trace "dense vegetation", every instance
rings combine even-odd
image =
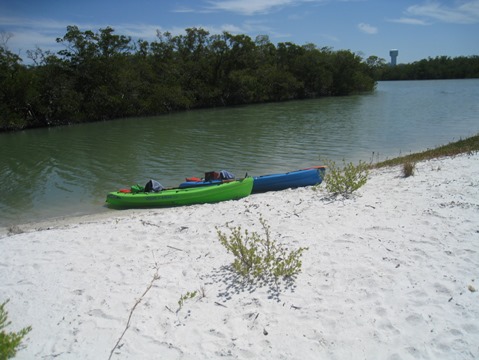
[[[25,66],[20,58],[8,50],[6,44],[0,45],[0,131],[127,117],[153,115],[188,109],[343,95],[373,90],[375,85],[370,65],[359,56],[348,50],[334,51],[330,48],[318,48],[312,44],[299,46],[289,42],[273,45],[267,36],[259,36],[254,40],[245,35],[233,35],[226,32],[220,35],[211,35],[203,29],[186,29],[185,35],[173,36],[169,33],[157,32],[157,39],[150,43],[141,39],[134,43],[130,37],[117,35],[110,26],[97,32],[81,31],[77,26],[69,26],[65,35],[56,41],[66,47],[56,54],[38,49],[26,52],[35,65]]]
[[[452,58],[445,56],[425,59],[408,64],[400,64],[392,67],[384,64],[384,62],[379,62],[380,66],[377,66],[378,62],[375,63],[375,80],[424,80],[447,79],[456,79],[479,78],[479,56],[461,57]]]

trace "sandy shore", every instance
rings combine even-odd
[[[238,201],[178,208],[114,212],[94,218],[89,217],[4,229],[0,236],[0,301],[11,299],[7,307],[13,331],[29,325],[34,327],[23,343],[27,346],[18,353],[17,359],[139,359],[213,359],[217,358],[268,359],[479,359],[479,290],[479,249],[479,156],[475,154],[418,163],[416,176],[403,179],[398,167],[373,171],[368,182],[353,199],[329,201],[324,190],[317,191],[307,188],[255,195]],[[259,215],[267,221],[276,240],[293,248],[309,247],[303,256],[303,270],[293,283],[283,282],[267,285],[246,283],[229,269],[232,259],[219,242],[215,227],[227,231],[225,224],[260,231]],[[185,301],[181,309],[178,303],[183,294],[199,290],[200,296]]]

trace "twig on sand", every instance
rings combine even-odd
[[[128,320],[125,328],[118,340],[113,348],[110,353],[109,360],[111,359],[115,350],[115,349],[119,348],[119,345],[123,337],[130,326],[131,319],[134,311],[139,304],[148,292],[152,287],[154,282],[160,278],[159,273],[158,275],[159,269],[158,265],[155,261],[155,266],[156,270],[151,281],[144,292],[143,293],[133,306],[129,314]]]
[[[141,222],[144,226],[148,225],[150,226],[161,227],[157,224],[153,224],[155,223],[148,222],[144,220],[140,220]]]
[[[167,247],[175,250],[182,251],[184,252],[185,250],[179,248],[169,245],[167,245]]]

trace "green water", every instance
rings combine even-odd
[[[248,106],[225,109],[202,110],[157,117],[128,119],[48,129],[38,129],[0,135],[0,227],[55,217],[113,211],[104,207],[106,192],[137,183],[144,185],[151,177],[166,186],[175,186],[188,176],[201,176],[206,171],[226,169],[241,177],[246,174],[257,175],[287,171],[320,164],[322,158],[353,161],[364,160],[379,160],[444,144],[479,132],[479,80],[449,80],[445,81],[428,81],[382,82],[373,94],[366,95]]]

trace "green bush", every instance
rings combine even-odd
[[[260,237],[258,233],[254,232],[250,233],[247,229],[243,233],[241,227],[229,228],[228,224],[226,227],[232,232],[229,236],[217,229],[220,243],[235,257],[233,267],[236,272],[245,277],[262,278],[273,276],[274,278],[285,277],[292,277],[301,271],[302,264],[301,259],[302,253],[308,248],[300,248],[288,252],[287,248],[271,239],[270,232],[270,228],[264,219],[259,219],[265,233],[265,238]]]
[[[13,358],[16,354],[20,346],[23,339],[31,330],[31,326],[21,329],[18,333],[12,332],[6,332],[5,328],[12,323],[8,320],[8,313],[5,309],[5,305],[7,304],[9,300],[7,300],[0,305],[0,360],[8,359]]]
[[[343,167],[341,168],[337,166],[335,162],[331,160],[324,161],[327,166],[327,172],[325,176],[325,184],[326,190],[334,196],[341,195],[347,197],[366,183],[369,173],[369,167],[366,163],[359,161],[358,165],[354,165],[352,162],[346,163],[343,159]]]
[[[197,291],[193,291],[193,292],[188,291],[186,294],[183,294],[181,295],[179,300],[178,301],[178,308],[177,312],[179,312],[183,306],[186,300],[192,299],[197,296],[198,292]]]

